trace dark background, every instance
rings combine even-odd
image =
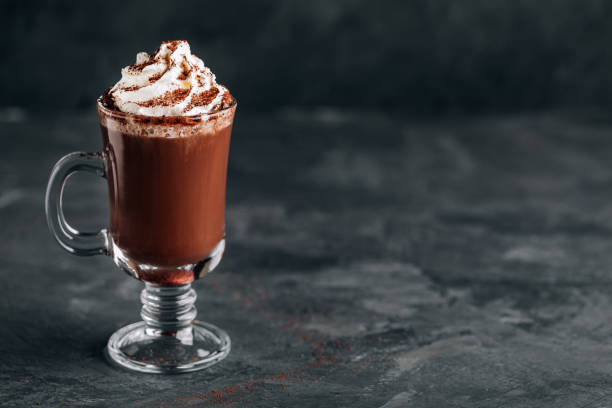
[[[419,113],[509,111],[610,104],[612,89],[612,3],[605,0],[503,0],[325,1],[180,1],[155,0],[144,2],[90,1],[3,1],[0,11],[0,31],[4,39],[0,69],[0,105],[38,109],[59,108],[89,108],[100,92],[120,79],[120,68],[133,63],[137,51],[154,51],[162,40],[184,39],[239,99],[242,109],[267,109],[279,106],[321,106],[395,109]]]

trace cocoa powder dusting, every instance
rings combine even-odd
[[[155,74],[150,77],[149,78],[149,83],[151,84],[155,82],[161,78],[167,71],[167,70],[160,73]]]
[[[185,107],[184,112],[188,112],[196,106],[204,106],[209,104],[217,95],[219,91],[217,88],[212,88],[208,90],[194,95],[193,95],[189,104]]]
[[[215,87],[208,90],[195,95],[191,99],[191,105],[196,106],[201,106],[208,105],[218,94],[219,90]]]
[[[188,62],[184,56],[181,66],[182,70],[182,72],[178,75],[177,79],[180,80],[186,80],[190,74],[192,70],[192,67]]]
[[[179,102],[183,100],[189,95],[191,88],[184,89],[177,89],[173,91],[169,91],[162,95],[137,104],[142,107],[163,106],[169,106],[178,104]]]
[[[180,40],[176,40],[172,41],[166,41],[162,42],[162,45],[166,45],[167,43],[169,51],[175,51],[178,46],[178,45],[180,42]]]
[[[216,112],[225,109],[229,108],[234,102],[234,98],[232,96],[226,88],[222,86],[225,92],[220,102],[211,107],[210,111],[212,112]]]
[[[280,372],[252,378],[245,382],[237,384],[229,384],[207,392],[190,394],[167,400],[162,400],[163,406],[170,407],[186,404],[202,403],[206,406],[232,406],[239,403],[243,406],[249,406],[250,394],[257,394],[265,399],[272,398],[270,384],[280,385],[281,389],[277,391],[276,396],[286,392],[288,397],[293,397],[296,393],[288,392],[288,388],[300,383],[318,383],[324,378],[341,375],[359,378],[364,373],[374,370],[387,370],[398,365],[396,357],[391,359],[384,357],[383,350],[395,340],[390,336],[384,338],[379,336],[374,340],[367,340],[367,344],[352,345],[341,339],[334,339],[327,335],[322,336],[303,327],[304,323],[296,318],[288,318],[284,323],[282,320],[285,310],[275,310],[267,300],[263,291],[241,293],[234,288],[229,288],[212,281],[210,286],[225,297],[230,289],[234,292],[232,297],[257,317],[273,321],[276,327],[280,327],[290,338],[294,338],[295,346],[299,347],[300,340],[311,349],[311,353],[302,353],[298,356],[303,361],[292,368],[287,368]],[[359,352],[354,350],[359,346]]]
[[[144,63],[137,65],[132,65],[128,67],[128,70],[134,72],[140,72],[146,67],[158,61],[150,56],[149,60],[145,61]]]

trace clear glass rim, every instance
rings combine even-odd
[[[181,116],[177,115],[159,116],[154,116],[139,114],[129,113],[111,109],[105,106],[102,102],[102,94],[97,100],[97,109],[107,115],[116,118],[129,118],[138,119],[149,122],[152,121],[164,120],[175,121],[196,122],[222,115],[224,113],[233,109],[237,106],[237,100],[232,95],[232,101],[230,105],[222,109],[217,110],[213,112],[193,115],[187,115]]]

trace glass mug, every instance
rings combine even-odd
[[[52,170],[46,192],[45,207],[49,229],[61,246],[72,254],[86,256],[102,254],[111,256],[118,267],[146,284],[141,294],[143,321],[121,328],[110,337],[105,353],[112,362],[134,371],[154,373],[177,373],[200,370],[221,361],[229,354],[231,343],[228,334],[212,324],[196,321],[195,293],[190,284],[215,268],[223,255],[225,244],[225,190],[230,138],[236,106],[235,100],[225,109],[209,114],[180,117],[154,117],[124,113],[106,108],[99,98],[97,106],[105,151],[94,153],[75,152],[61,158]],[[80,232],[65,220],[62,206],[63,188],[70,175],[80,171],[93,173],[107,179],[110,204],[110,228],[95,232]]]

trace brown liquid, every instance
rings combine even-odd
[[[115,243],[132,261],[159,266],[164,268],[140,279],[157,283],[185,283],[193,280],[193,276],[174,267],[201,261],[211,252],[224,236],[226,178],[231,129],[231,124],[212,133],[195,133],[186,137],[153,137],[132,135],[101,126],[107,163],[107,173],[110,201],[110,232]]]

